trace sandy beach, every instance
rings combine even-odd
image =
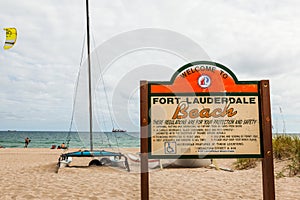
[[[1,177],[0,182],[1,199],[121,199],[140,199],[140,182],[139,165],[130,163],[132,171],[129,173],[123,169],[110,167],[86,167],[83,165],[88,165],[88,161],[84,160],[76,161],[82,167],[73,167],[60,169],[56,174],[56,164],[59,156],[64,150],[32,148],[25,149],[21,148],[4,148],[0,150],[0,165],[1,169],[0,174]],[[160,200],[163,199],[200,199],[204,200],[219,199],[262,199],[262,182],[261,165],[259,162],[257,167],[249,170],[237,170],[230,172],[206,168],[179,168],[159,169],[151,170],[150,175],[150,199]],[[275,180],[276,195],[276,199],[283,200],[293,200],[299,198],[300,192],[299,188],[300,182],[300,177],[286,177]],[[220,159],[216,160],[219,167],[231,167],[235,159]],[[275,172],[278,172],[283,167],[283,163],[279,162],[275,162]],[[138,151],[138,149],[122,149],[122,152],[133,152]]]

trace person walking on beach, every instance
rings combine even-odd
[[[28,138],[29,137],[25,138],[25,144],[24,148],[27,148],[28,144],[32,141]]]

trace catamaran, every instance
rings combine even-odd
[[[89,166],[94,165],[99,166],[103,165],[107,165],[118,164],[119,167],[122,163],[124,167],[128,171],[130,171],[128,161],[126,156],[120,152],[115,152],[103,150],[94,150],[93,143],[93,120],[92,97],[92,82],[91,69],[90,46],[90,42],[89,19],[89,2],[90,1],[86,0],[86,18],[87,24],[86,22],[87,28],[87,54],[88,76],[88,90],[89,112],[89,127],[90,145],[90,149],[88,150],[70,152],[61,154],[58,160],[57,166],[59,168],[63,166],[69,166],[73,159],[73,157],[89,157],[94,158],[89,162]]]

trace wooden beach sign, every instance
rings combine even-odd
[[[141,157],[142,161],[141,168],[141,179],[142,199],[149,199],[148,174],[148,158],[170,159],[207,158],[262,158],[263,174],[264,199],[275,199],[272,144],[270,104],[269,83],[267,80],[255,81],[239,81],[231,70],[220,64],[208,61],[199,61],[184,65],[175,73],[169,81],[153,82],[141,81],[140,93],[141,103]]]

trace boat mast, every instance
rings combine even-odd
[[[89,124],[90,142],[90,151],[93,151],[93,123],[92,99],[91,88],[92,84],[91,77],[91,68],[90,51],[90,43],[89,18],[89,7],[88,0],[86,0],[86,11],[87,29],[87,50],[88,72],[88,82],[89,100]]]

